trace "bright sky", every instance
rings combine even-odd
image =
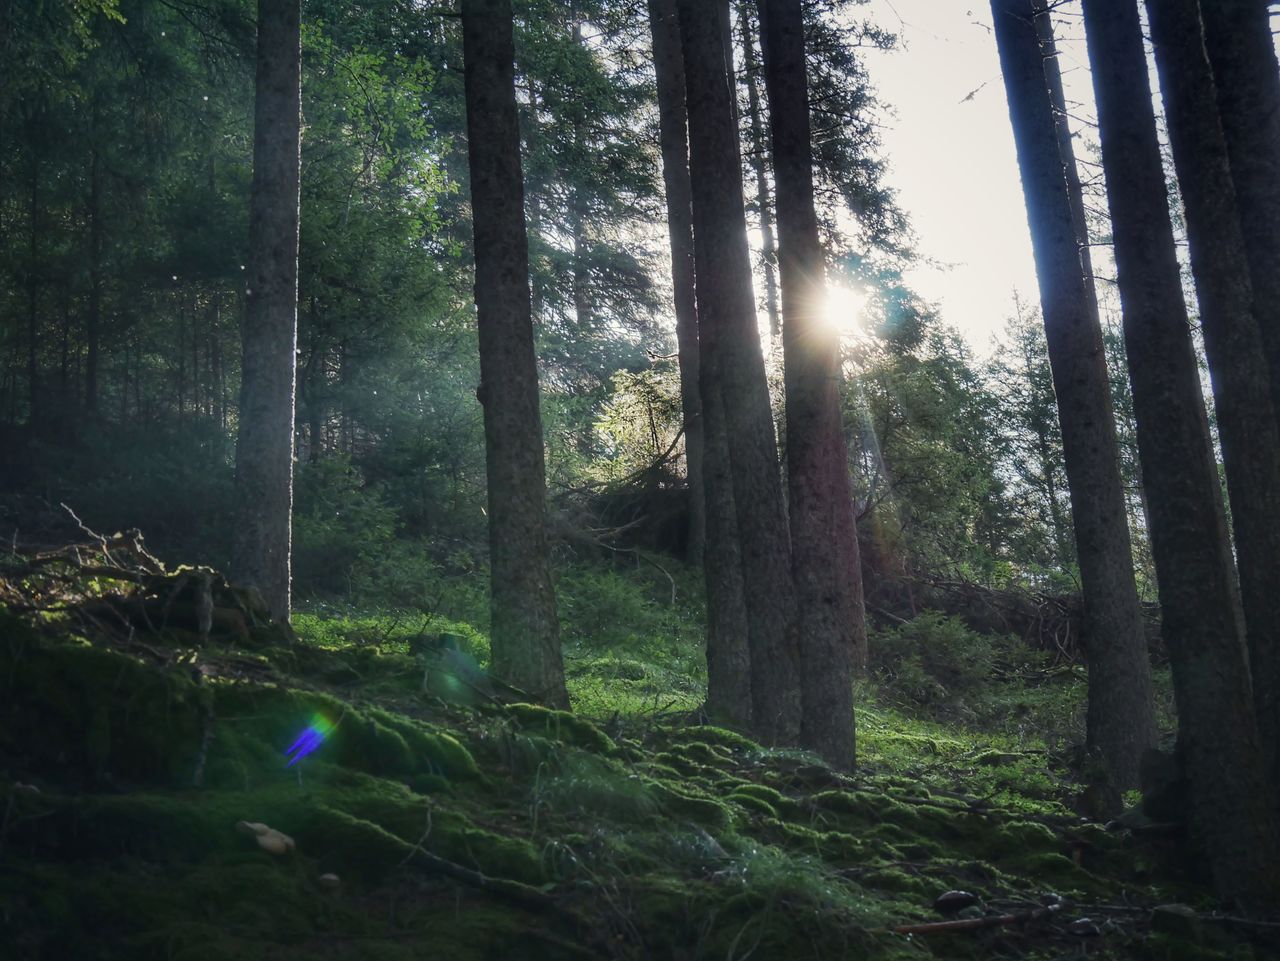
[[[943,320],[959,329],[974,348],[984,353],[1012,310],[1014,289],[1033,304],[1037,296],[1028,230],[989,7],[983,0],[871,0],[865,8],[869,18],[900,34],[903,50],[867,53],[868,68],[883,102],[893,109],[883,133],[884,153],[889,162],[888,178],[915,227],[920,254],[932,262],[916,269],[909,278],[920,293],[940,306]],[[1063,41],[1063,66],[1068,97],[1088,93],[1088,77],[1081,68],[1084,44],[1069,37]]]

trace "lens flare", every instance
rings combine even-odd
[[[311,722],[286,751],[286,756],[290,758],[286,766],[290,767],[319,748],[322,743],[335,727],[334,723],[318,714],[313,717]]]

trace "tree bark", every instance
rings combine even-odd
[[[1198,5],[1194,0],[1149,0],[1147,7],[1175,167],[1184,205],[1191,261],[1212,385],[1232,516],[1258,726],[1273,793],[1280,785],[1280,540],[1280,444],[1263,344],[1254,308],[1247,249],[1226,144],[1218,114],[1213,77],[1203,42]]]
[[[298,272],[300,137],[300,0],[259,0],[255,109],[254,154],[249,233],[249,268],[243,334],[243,360],[235,477],[236,519],[231,567],[237,580],[260,591],[273,617],[285,624],[290,620],[291,587],[290,566]]]
[[[702,373],[702,399],[705,413],[711,397],[722,404],[742,564],[752,679],[752,730],[765,743],[793,743],[800,733],[800,690],[794,593],[791,579],[789,542],[773,422],[754,303],[743,199],[739,142],[727,72],[723,30],[716,7],[701,0],[678,0],[686,83]]]
[[[839,332],[823,320],[826,296],[825,263],[814,199],[803,16],[800,0],[759,0],[762,46],[771,126],[777,199],[782,303],[788,482],[793,569],[799,618],[802,695],[801,743],[839,767],[852,768],[856,757],[853,687],[857,651],[867,643],[853,496],[839,395],[840,349]]]
[[[1036,8],[1036,31],[1040,44],[1045,76],[1052,102],[1056,135],[1070,202],[1072,220],[1077,239],[1080,260],[1086,283],[1086,293],[1093,311],[1099,312],[1094,283],[1086,213],[1081,182],[1075,157],[1074,144],[1062,80],[1061,71],[1052,23],[1052,15],[1044,0],[1040,0]]]
[[[33,429],[37,427],[40,411],[39,358],[38,350],[39,340],[38,309],[40,286],[39,255],[39,224],[40,160],[33,155],[29,200],[29,223],[28,254],[26,270],[27,304],[27,364],[29,412],[28,423]]]
[[[1273,401],[1280,409],[1280,228],[1280,102],[1280,79],[1267,5],[1256,0],[1214,0],[1200,5],[1207,48],[1215,79],[1218,103],[1237,195],[1258,321],[1268,358]]]
[[[764,269],[765,300],[771,338],[776,343],[781,333],[781,324],[778,299],[778,288],[775,266],[777,259],[777,243],[774,232],[767,175],[767,150],[760,102],[758,74],[762,66],[755,60],[754,45],[748,13],[745,5],[741,10],[742,32],[752,152],[751,164],[755,177],[756,198],[762,237],[762,257]]]
[[[461,3],[469,164],[471,184],[481,381],[477,394],[484,410],[491,580],[491,635],[493,672],[541,701],[559,707],[568,707],[546,529],[545,468],[530,298],[528,242],[524,217],[524,190],[514,84],[514,44],[511,0],[465,0]]]
[[[992,0],[995,33],[1006,89],[1032,239],[1050,362],[1057,398],[1085,610],[1082,625],[1087,647],[1089,676],[1088,744],[1099,751],[1114,789],[1136,788],[1141,755],[1156,743],[1152,687],[1134,575],[1117,440],[1100,325],[1085,275],[1035,18],[1038,6],[1031,0]]]
[[[705,493],[703,489],[703,422],[698,391],[698,340],[691,202],[683,64],[674,0],[649,0],[649,11],[659,111],[660,141],[671,254],[671,266],[682,405],[687,477],[690,491],[690,519],[686,555],[692,564],[702,563],[705,540]]]
[[[1183,294],[1150,89],[1138,7],[1134,0],[1084,0],[1084,17],[1097,104],[1140,457],[1149,510],[1150,533],[1161,606],[1162,637],[1169,651],[1180,723],[1180,750],[1189,771],[1193,830],[1207,860],[1215,886],[1222,898],[1250,905],[1276,891],[1275,824],[1263,782],[1261,758],[1250,702],[1249,671],[1235,593],[1233,562],[1191,330]]]
[[[688,482],[690,489],[690,524],[687,556],[691,562],[703,564],[707,598],[707,650],[708,684],[706,712],[713,721],[746,730],[751,720],[750,659],[727,438],[717,398],[704,410],[700,394],[699,343],[685,95],[685,81],[675,0],[650,0],[649,8],[659,109],[660,132],[671,254]]]
[[[101,323],[101,268],[103,245],[101,161],[97,137],[98,104],[95,99],[93,139],[91,146],[89,212],[89,287],[86,323],[85,410],[92,417],[98,414],[100,333]]]

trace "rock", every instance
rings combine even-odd
[[[1066,931],[1070,934],[1077,937],[1096,937],[1100,936],[1102,932],[1096,923],[1091,918],[1083,917],[1075,920],[1066,925]]]
[[[294,851],[296,846],[293,839],[279,831],[259,822],[239,821],[236,826],[237,830],[248,836],[254,837],[260,847],[273,855],[280,856]]]
[[[939,896],[934,902],[933,906],[935,910],[944,915],[954,914],[978,902],[978,897],[970,892],[959,890],[950,890]]]

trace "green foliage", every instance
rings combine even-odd
[[[979,634],[967,628],[960,619],[933,612],[925,612],[908,622],[878,634],[870,641],[871,671],[888,691],[916,704],[940,709],[945,705],[960,711],[965,710],[965,701],[999,684],[1001,676],[1047,666],[1046,658],[1029,649],[1017,638]]]
[[[953,570],[964,563],[978,568],[989,567],[995,559],[999,521],[990,510],[1002,487],[997,466],[994,404],[960,339],[952,332],[930,332],[916,349],[905,351],[880,341],[865,341],[855,352],[857,374],[846,393],[846,407],[854,424],[856,442],[852,445],[861,534],[871,556],[906,556],[929,569]]]
[[[576,709],[594,717],[655,713],[677,707],[693,709],[701,702],[705,680],[701,594],[697,571],[677,571],[676,604],[671,604],[671,584],[648,570],[627,572],[578,564],[563,572],[557,580],[557,596],[571,697]]]

